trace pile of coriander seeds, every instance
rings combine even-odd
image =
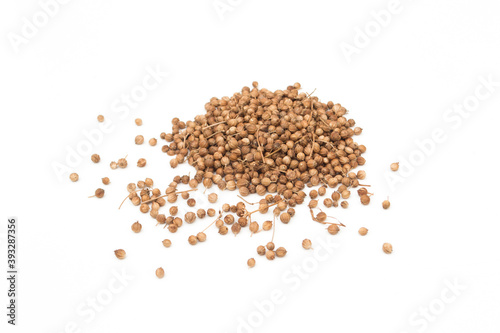
[[[314,96],[302,91],[299,82],[282,90],[271,91],[258,88],[258,83],[253,81],[252,88],[246,87],[229,97],[213,98],[205,105],[205,113],[185,122],[177,118],[172,119],[172,129],[161,134],[160,138],[166,142],[160,149],[170,157],[170,167],[175,168],[180,164],[187,163],[194,169],[191,175],[175,176],[164,192],[158,189],[150,178],[127,185],[129,201],[143,213],[148,213],[159,224],[174,234],[184,223],[191,224],[198,219],[212,218],[211,224],[189,236],[188,243],[194,245],[207,240],[206,230],[214,225],[222,236],[231,233],[237,235],[247,229],[250,235],[262,231],[272,231],[272,239],[266,244],[257,245],[257,254],[272,260],[286,256],[287,250],[283,247],[276,247],[273,241],[276,222],[288,224],[295,214],[295,209],[306,201],[312,221],[328,225],[327,232],[335,236],[344,225],[338,221],[329,223],[327,214],[317,207],[321,199],[326,208],[339,207],[347,209],[351,191],[355,190],[362,205],[368,205],[372,194],[368,190],[369,185],[359,184],[366,176],[366,172],[357,168],[366,164],[363,155],[367,147],[354,141],[354,137],[363,132],[350,117],[345,107],[331,101],[324,103]],[[196,208],[196,200],[190,197],[190,193],[199,189],[206,190],[214,187],[223,190],[235,191],[235,204],[227,203],[209,208],[203,207]],[[177,204],[179,197],[184,200],[189,211],[182,217],[177,216],[179,211]],[[255,215],[273,211],[273,220],[260,221]],[[110,164],[113,169],[127,167],[126,157]],[[261,196],[260,201],[252,203],[244,199],[252,193]],[[216,205],[218,197],[215,193],[207,194],[209,203]],[[301,246],[307,250],[312,248],[311,240],[305,239]],[[142,227],[138,221],[132,225],[133,232],[140,232]],[[135,137],[135,144],[142,144],[145,140],[141,134]],[[254,267],[256,262],[253,257],[247,260],[248,267]],[[140,159],[136,166],[143,167],[146,163],[146,159]],[[173,244],[168,238],[163,241],[165,248]],[[367,235],[368,229],[360,228],[359,235]],[[124,251],[120,249],[117,256],[121,259],[125,258]],[[153,138],[149,140],[150,146],[156,146],[157,140]],[[390,206],[387,199],[383,205],[384,210]],[[384,253],[389,253],[387,243],[383,247]],[[331,189],[331,195],[327,195],[327,189]]]

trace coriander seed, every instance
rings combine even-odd
[[[363,227],[361,227],[358,231],[358,232],[361,236],[365,236],[367,234],[368,230],[367,228]]]
[[[395,162],[397,163],[392,163],[390,166],[391,170],[395,172],[396,171],[398,171],[399,167],[399,162]]]
[[[276,251],[276,256],[281,258],[285,256],[287,252],[287,250],[283,247],[279,247]]]
[[[203,232],[199,232],[196,237],[199,242],[205,242],[207,238],[206,234]]]
[[[135,138],[135,144],[140,145],[142,145],[144,142],[144,137],[141,135],[137,135]]]
[[[255,266],[256,262],[254,258],[251,258],[247,260],[247,264],[249,268],[253,268]]]
[[[102,115],[98,115],[97,119],[99,122],[103,122],[104,120],[104,116]]]
[[[135,119],[135,123],[137,126],[141,126],[143,123],[141,118],[137,118]]]
[[[141,168],[145,166],[146,166],[146,159],[142,158],[140,158],[137,163],[137,166]]]
[[[196,245],[198,241],[197,237],[193,235],[191,235],[190,237],[189,235],[188,241],[190,245]]]
[[[268,242],[266,246],[267,249],[270,250],[274,250],[275,246],[276,245],[272,242]]]
[[[99,163],[100,159],[100,156],[97,154],[93,154],[91,157],[92,162],[97,163]]]
[[[155,274],[159,279],[162,279],[164,277],[165,273],[163,268],[161,267],[160,267],[156,269]]]
[[[266,252],[266,248],[263,246],[261,245],[257,247],[257,253],[262,256],[263,254],[264,256]]]
[[[185,214],[184,222],[185,220],[185,222],[190,224],[194,222],[196,219],[196,214],[192,212],[189,212]]]
[[[118,259],[124,259],[126,257],[126,253],[123,249],[119,249],[114,251],[115,255]]]
[[[216,193],[212,193],[208,195],[208,201],[211,203],[216,203],[218,198],[218,195]]]
[[[266,251],[266,255],[265,253],[267,259],[270,260],[274,260],[275,258],[275,252],[270,250]]]
[[[227,226],[224,225],[220,227],[219,230],[219,234],[224,235],[226,235],[228,232],[228,230]]]
[[[71,173],[70,176],[70,180],[73,182],[75,182],[79,180],[79,175],[76,173]]]
[[[384,243],[382,248],[384,253],[389,254],[391,254],[393,250],[392,245],[389,243]]]
[[[302,243],[302,247],[307,250],[311,249],[312,247],[312,242],[308,239],[304,239]]]
[[[152,146],[156,146],[157,142],[157,139],[155,138],[151,138],[149,141],[149,145]]]
[[[332,224],[328,226],[327,231],[332,235],[337,235],[340,230],[340,229],[337,224]]]
[[[387,200],[383,201],[382,205],[383,209],[388,209],[390,206],[390,202],[387,198]]]
[[[170,240],[168,239],[164,239],[162,242],[163,246],[167,248],[169,248],[171,245],[172,244]]]
[[[106,185],[108,185],[110,183],[110,179],[107,177],[105,177],[101,179],[103,184]]]
[[[141,231],[142,227],[142,226],[138,221],[134,223],[133,223],[131,228],[133,232],[138,233]]]

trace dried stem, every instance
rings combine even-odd
[[[257,203],[251,203],[249,202],[239,195],[237,195],[238,197],[247,203],[251,205],[255,205]]]
[[[120,205],[119,208],[120,209],[123,204],[126,200],[128,197],[129,199],[130,192],[129,195],[126,196]],[[136,191],[130,193],[136,193],[143,190],[141,189],[140,190],[136,190]]]
[[[221,121],[223,122],[220,122],[207,126],[201,129],[203,130],[220,124],[226,123],[226,121]]]
[[[151,202],[156,200],[160,198],[169,196],[171,194],[179,194],[193,191],[197,191],[199,189],[195,188],[197,189],[192,189],[184,191],[180,191],[163,195],[146,201],[143,201],[142,204]]]

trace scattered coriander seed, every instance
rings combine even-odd
[[[275,252],[271,250],[267,250],[265,256],[266,254],[266,258],[269,260],[274,260],[275,258]]]
[[[133,223],[131,228],[133,232],[138,233],[141,231],[142,227],[142,226],[138,221],[134,223]]]
[[[253,268],[255,266],[256,262],[254,258],[251,258],[247,260],[247,264],[249,268]]]
[[[259,230],[259,225],[258,223],[254,221],[255,222],[251,222],[249,226],[249,231],[250,229],[251,233],[257,233]]]
[[[207,238],[206,234],[203,232],[199,232],[196,237],[199,242],[205,242]]]
[[[218,199],[218,195],[216,193],[212,193],[208,195],[208,201],[211,203],[216,203]]]
[[[284,257],[286,255],[287,251],[284,247],[279,247],[276,251],[276,256],[282,258],[280,257]]]
[[[273,226],[273,222],[271,221],[265,221],[263,224],[263,230],[267,231],[271,230]]]
[[[227,226],[223,225],[219,228],[219,234],[224,235],[226,235],[227,234],[229,229],[228,230]]]
[[[226,203],[224,205],[223,203],[222,210],[224,212],[229,212],[230,210],[230,205]]]
[[[155,138],[151,138],[149,141],[149,145],[152,146],[156,146],[157,142],[157,139]]]
[[[358,171],[357,175],[357,179],[362,180],[364,180],[366,177],[366,172],[363,170],[359,170],[361,171]]]
[[[103,179],[102,177],[102,182],[104,185],[108,185],[110,183],[110,179],[108,177],[104,177]]]
[[[365,194],[361,196],[360,199],[361,203],[364,205],[368,205],[370,202],[370,197],[367,195]]]
[[[224,221],[220,219],[217,219],[215,223],[216,227],[219,229],[224,225]]]
[[[329,198],[325,198],[323,202],[323,203],[325,207],[330,208],[333,206],[333,200]]]
[[[391,254],[393,250],[392,245],[389,243],[384,243],[382,248],[385,253],[387,254]]]
[[[126,253],[123,249],[119,249],[114,251],[115,255],[118,259],[124,259],[126,257]]]
[[[145,181],[145,185],[148,187],[152,187],[154,183],[152,179],[150,178],[146,178]]]
[[[128,164],[127,160],[125,159],[127,158],[120,158],[118,161],[118,167],[122,168],[126,168]]]
[[[328,226],[327,231],[332,235],[336,235],[340,230],[340,229],[337,224],[332,224]]]
[[[73,182],[75,182],[79,180],[79,175],[76,173],[71,173],[70,176],[70,180]]]
[[[358,231],[358,232],[361,236],[365,236],[367,234],[368,230],[367,228],[363,227],[361,227]]]
[[[196,200],[192,198],[187,200],[187,205],[190,207],[194,207],[196,204]]]
[[[136,187],[135,183],[129,183],[127,186],[127,191],[130,193],[135,193]]]
[[[187,200],[189,198],[190,194],[187,192],[183,192],[182,194],[181,192],[181,197],[185,200]]]
[[[382,204],[383,209],[388,209],[390,206],[390,202],[387,198],[387,200],[384,200]]]
[[[160,267],[156,269],[155,273],[158,278],[161,279],[164,277],[165,273],[163,268],[161,267]]]
[[[94,196],[98,198],[102,198],[103,197],[105,192],[104,189],[99,188],[95,190],[95,194]]]
[[[227,225],[231,225],[233,224],[235,220],[234,216],[229,214],[224,217],[224,221]]]
[[[290,222],[291,218],[290,214],[288,213],[283,213],[280,215],[280,219],[282,223],[286,224]]]
[[[398,171],[399,167],[399,162],[395,162],[397,163],[392,163],[390,166],[391,170],[395,172],[396,171]]]
[[[140,206],[140,210],[142,213],[146,213],[149,212],[150,207],[149,206],[148,204],[142,203]]]
[[[97,154],[93,154],[91,157],[92,162],[97,163],[99,163],[100,159],[100,156]]]
[[[331,197],[333,201],[339,201],[341,196],[339,192],[333,192]]]
[[[266,246],[267,249],[272,251],[273,249],[274,251],[275,246],[276,245],[272,242],[268,242]]]
[[[190,245],[196,245],[198,241],[197,237],[193,235],[191,235],[190,237],[189,235],[188,241]]]
[[[184,222],[185,220],[185,222],[190,224],[194,222],[196,219],[196,214],[192,212],[189,212],[185,214]]]
[[[162,242],[163,246],[167,248],[169,248],[171,245],[172,244],[170,240],[168,239],[164,239]]]
[[[257,247],[257,253],[262,256],[263,254],[264,256],[266,252],[266,248],[263,246],[261,245]]]
[[[137,166],[142,168],[142,167],[146,166],[146,159],[142,158],[140,158],[137,163]]]
[[[241,229],[241,225],[238,223],[234,223],[233,225],[232,223],[231,230],[232,232],[235,236],[240,233]]]
[[[104,116],[102,115],[98,115],[97,119],[99,122],[103,122],[104,120]]]
[[[307,250],[311,249],[312,247],[312,242],[308,239],[304,239],[302,243],[302,247]]]
[[[177,232],[178,228],[179,227],[175,224],[171,224],[169,225],[168,226],[168,230],[172,233],[173,233]]]
[[[210,207],[207,211],[207,215],[210,217],[214,217],[216,213],[215,209],[211,208]]]
[[[135,144],[140,145],[142,145],[144,142],[144,137],[141,135],[137,135],[135,138]]]
[[[116,170],[118,166],[116,162],[114,162],[114,161],[110,163],[110,168],[114,170],[115,168]]]
[[[205,217],[206,216],[206,212],[205,210],[200,208],[199,210],[198,208],[196,215],[197,213],[197,217],[201,219]]]
[[[349,205],[350,204],[346,201],[342,201],[341,203],[341,207],[345,209],[347,209]]]
[[[137,118],[135,119],[135,123],[137,126],[141,126],[143,123],[141,118]]]

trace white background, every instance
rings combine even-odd
[[[21,36],[25,17],[30,21],[42,10],[38,1],[3,1],[0,7],[1,36],[0,123],[2,168],[1,219],[14,214],[19,217],[19,289],[18,327],[6,325],[7,280],[1,278],[2,332],[129,332],[144,331],[205,332],[236,332],[241,319],[253,324],[240,332],[498,332],[500,328],[499,244],[497,155],[500,96],[499,84],[466,118],[444,119],[449,108],[472,100],[483,76],[499,83],[500,36],[499,5],[497,1],[418,1],[402,0],[387,25],[372,33],[366,45],[354,44],[358,29],[376,28],[371,11],[387,10],[390,1],[229,1],[231,8],[220,16],[211,1],[121,1],[76,0],[59,6],[57,13],[16,49],[9,40],[14,34]],[[188,120],[204,111],[204,104],[212,97],[229,96],[255,80],[272,91],[297,82],[325,102],[342,103],[364,132],[356,141],[367,146],[366,183],[372,184],[372,205],[364,207],[354,194],[348,210],[330,209],[327,213],[340,219],[347,227],[332,237],[301,207],[289,225],[277,224],[275,243],[288,249],[287,257],[270,262],[255,253],[256,247],[271,240],[268,231],[250,237],[247,228],[238,237],[217,235],[215,228],[207,230],[208,242],[191,247],[186,240],[212,221],[204,218],[171,234],[127,202],[121,210],[117,209],[126,192],[126,184],[150,176],[162,191],[176,174],[188,174],[188,166],[170,170],[167,156],[161,152],[162,141],[155,147],[134,145],[134,136],[142,133],[147,140],[169,130],[172,117]],[[91,150],[102,157],[96,166],[87,156],[71,170],[79,173],[81,181],[71,184],[66,173],[60,181],[53,167],[55,163],[66,164],[67,148],[74,149],[86,139],[82,132],[98,129],[97,114],[113,122],[114,128]],[[170,72],[167,78],[122,120],[113,110],[113,103],[142,82],[148,67]],[[430,139],[434,130],[441,129],[446,137],[391,189],[386,179],[390,163],[422,155],[416,143]],[[108,285],[121,270],[134,278],[93,314],[87,301],[109,295]],[[319,242],[335,239],[335,252],[319,263],[312,258],[321,250]],[[254,302],[267,303],[275,289],[283,293],[281,302],[260,313]],[[307,278],[290,281],[292,267],[305,265],[311,272]],[[129,168],[111,171],[109,163],[128,154]],[[348,59],[341,50],[342,42],[361,47]],[[1,222],[1,262],[5,268],[5,222]],[[107,189],[104,199],[87,199],[98,186]],[[119,247],[127,250],[127,259],[119,262],[112,252]],[[133,234],[129,226],[138,219],[144,226],[141,234]],[[395,251],[389,257],[380,250],[384,242],[392,243]],[[218,202],[236,202],[235,192],[227,192]],[[303,238],[313,239],[313,252],[301,248]],[[140,156],[149,160],[144,170],[134,166]],[[167,274],[161,281],[153,274],[160,265]],[[167,237],[173,241],[172,248],[164,249],[160,241]],[[361,225],[370,229],[366,238],[356,234]],[[389,195],[392,207],[382,211],[381,203]],[[249,271],[246,259],[256,257],[257,266]],[[466,290],[450,291],[447,283],[457,283]],[[99,181],[107,175],[112,183],[105,187]],[[133,124],[136,117],[144,119],[142,128]],[[428,320],[418,313],[430,307]],[[200,202],[206,201],[202,192],[193,196]]]

